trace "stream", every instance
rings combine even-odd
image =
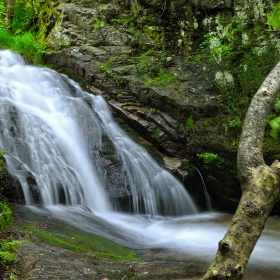
[[[223,237],[230,220],[230,215],[212,212],[200,213],[182,184],[168,172],[160,167],[144,149],[132,141],[116,124],[104,99],[100,96],[93,96],[82,90],[78,84],[53,70],[26,65],[23,59],[17,54],[0,50],[0,148],[8,152],[5,156],[10,173],[19,181],[22,187],[27,207],[39,215],[43,214],[52,217],[84,231],[100,235],[132,249],[142,251],[143,255],[152,258],[184,260],[209,263],[215,254],[219,240]],[[251,257],[244,279],[280,279],[280,228],[279,217],[271,217]],[[103,147],[102,139],[105,135],[113,144],[119,160],[122,162],[122,171],[125,191],[130,198],[130,213],[121,212],[112,202],[107,194],[107,171],[101,167],[100,160]],[[160,252],[156,257],[152,252]]]

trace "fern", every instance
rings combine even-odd
[[[13,255],[19,250],[18,245],[23,243],[27,241],[23,240],[25,241],[14,240],[10,241],[6,241],[5,239],[0,239],[0,264],[4,265],[7,263],[14,262],[18,261],[16,257]],[[13,214],[11,210],[5,202],[0,202],[0,231],[7,231],[8,229],[9,223],[10,225],[13,221]]]
[[[6,203],[2,202],[0,202],[0,231],[7,231],[8,229],[8,225],[12,223],[14,219],[13,218],[11,209],[10,209]]]
[[[8,262],[15,262],[19,260],[12,254],[17,252],[19,248],[17,246],[28,241],[22,240],[23,241],[18,240],[14,240],[9,242],[3,239],[0,239],[1,248],[0,251],[0,263],[4,264]]]
[[[2,242],[2,251],[4,251],[17,252],[18,250],[18,245],[23,243],[26,241],[14,240],[9,242],[2,239],[2,241],[0,238],[0,245]]]
[[[7,251],[3,252],[0,251],[0,261],[3,265],[4,264],[8,262],[16,262],[17,260],[17,258],[11,253]]]

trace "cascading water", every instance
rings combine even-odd
[[[127,183],[131,188],[134,212],[138,213],[142,212],[141,208],[145,209],[144,213],[155,214],[163,212],[167,215],[173,214],[178,215],[183,215],[189,213],[196,213],[197,211],[195,206],[187,193],[183,190],[183,186],[169,173],[160,167],[150,156],[145,150],[136,144],[126,136],[124,132],[116,125],[111,116],[107,105],[102,97],[98,96],[94,99],[94,108],[102,122],[106,133],[112,141],[123,164],[123,171],[126,175]],[[164,211],[160,211],[161,207]]]
[[[198,170],[200,169],[195,168],[197,171],[201,179],[202,184],[203,188],[203,190],[205,198],[206,203],[207,211],[212,211],[211,200],[211,199],[208,193],[205,182],[204,181],[203,177],[200,171]]]
[[[5,155],[9,172],[20,181],[25,196],[26,204],[34,211],[47,213],[85,231],[96,233],[132,248],[169,248],[170,250],[183,251],[199,259],[210,260],[216,252],[218,241],[222,238],[227,226],[224,220],[227,216],[213,212],[201,214],[197,214],[196,208],[183,186],[172,176],[160,167],[148,154],[145,150],[133,143],[115,123],[104,100],[99,96],[94,96],[82,91],[76,83],[52,70],[27,66],[20,56],[9,51],[0,51],[0,149],[10,151]],[[102,140],[104,136],[110,138],[121,161],[125,187],[131,196],[134,214],[127,214],[116,211],[107,195],[105,172],[100,167],[100,158],[99,153],[103,148]],[[279,231],[265,231],[253,253],[251,261],[257,263],[258,268],[270,266],[280,278],[279,264],[280,252]],[[38,204],[45,207],[31,206]]]
[[[104,100],[99,96],[93,96],[83,92],[77,84],[52,70],[25,65],[21,57],[8,51],[1,51],[0,58],[1,121],[2,135],[0,144],[2,149],[10,151],[7,161],[10,172],[19,179],[22,185],[27,205],[34,202],[28,181],[31,175],[38,187],[41,202],[45,207],[62,203],[69,205],[83,205],[94,211],[101,212],[113,210],[104,190],[102,178],[99,178],[95,167],[100,157],[91,155],[96,155],[102,148],[102,137],[105,133],[112,141],[121,160],[126,180],[126,185],[130,187],[134,213],[180,215],[196,213],[196,208],[183,186],[172,176],[158,165],[143,148],[133,143],[115,123]]]
[[[65,83],[65,78],[50,70],[26,66],[20,57],[8,51],[1,51],[0,66],[1,122],[1,148],[10,152],[7,158],[7,164],[11,174],[17,177],[22,185],[27,205],[32,203],[34,199],[27,181],[30,176],[35,180],[38,187],[40,202],[45,206],[59,204],[62,198],[67,205],[84,205],[96,211],[105,211],[110,209],[110,205],[107,199],[100,182],[91,163],[85,141],[80,132],[82,123],[86,117],[92,116],[92,129],[96,132],[92,135],[94,148],[100,148],[100,131],[98,123],[90,110],[84,111],[88,105],[80,98],[73,98],[70,93],[79,93],[74,87]],[[80,113],[85,112],[78,116],[75,107],[81,107]],[[79,122],[75,121],[79,117]]]

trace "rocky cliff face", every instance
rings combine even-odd
[[[39,37],[47,43],[51,51],[45,56],[46,62],[63,71],[69,70],[85,84],[88,90],[105,97],[113,110],[143,137],[154,145],[163,155],[167,168],[171,169],[185,184],[187,188],[203,210],[205,206],[200,178],[193,165],[201,170],[206,182],[215,209],[233,211],[237,205],[240,194],[239,184],[235,173],[235,167],[238,136],[241,130],[241,121],[245,113],[240,109],[237,113],[225,100],[225,87],[221,90],[224,80],[227,88],[232,76],[227,70],[226,62],[219,61],[219,47],[230,35],[234,38],[240,36],[240,47],[246,47],[251,35],[248,31],[255,28],[265,29],[267,20],[266,13],[270,11],[274,1],[238,1],[226,0],[212,1],[194,0],[190,1],[182,0],[175,1],[163,0],[101,0],[97,1],[83,0],[67,0],[61,1],[47,0],[42,10],[39,21]],[[205,38],[217,57],[209,68],[209,57],[194,55]],[[279,42],[276,36],[272,37],[260,35],[260,48],[267,48],[273,45],[276,49]],[[237,28],[239,33],[231,33]],[[269,158],[274,156],[268,153]]]

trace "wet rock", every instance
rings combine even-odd
[[[247,2],[227,0],[213,1],[188,1],[184,0],[174,1],[127,0],[94,2],[69,0],[62,3],[53,0],[46,2],[45,10],[49,12],[49,17],[41,18],[40,36],[47,38],[49,45],[59,50],[45,55],[45,62],[54,65],[54,69],[70,69],[73,74],[81,78],[93,93],[103,95],[108,101],[113,110],[143,137],[153,144],[161,153],[173,158],[185,159],[200,169],[206,178],[208,168],[198,159],[197,154],[205,152],[218,153],[225,158],[229,170],[214,176],[223,187],[225,195],[221,197],[211,182],[213,201],[217,201],[218,208],[233,211],[235,203],[227,203],[228,195],[233,195],[233,200],[237,199],[240,193],[238,180],[231,176],[236,160],[236,144],[232,153],[227,150],[232,148],[233,142],[232,135],[227,129],[225,122],[230,112],[229,108],[224,105],[221,97],[213,86],[214,74],[207,70],[204,62],[194,63],[186,59],[191,52],[196,50],[211,26],[204,24],[218,13],[228,13],[232,10],[238,11],[250,9]],[[157,63],[169,73],[178,77],[177,81],[161,86],[149,82],[148,74],[138,75],[140,61],[145,59],[146,71],[154,72],[159,71]],[[197,179],[192,177],[192,171],[187,177],[180,171],[187,189],[195,195]],[[154,50],[149,56],[145,53],[150,50]],[[166,55],[165,60],[161,60],[163,53]],[[233,186],[234,195],[230,190]],[[51,13],[48,7],[53,7]]]
[[[31,202],[37,205],[42,205],[42,200],[41,196],[40,191],[38,188],[37,182],[36,181],[32,173],[31,172],[27,172],[26,179],[26,181],[29,187],[29,191],[31,194],[32,199],[34,200]]]
[[[16,215],[16,221],[11,229],[12,239],[29,240],[21,245],[18,255],[20,262],[16,266],[16,272],[20,280],[43,279],[90,279],[103,280],[108,279],[112,280],[129,279],[137,279],[141,280],[148,279],[181,279],[187,277],[190,279],[198,279],[207,268],[208,264],[198,259],[194,260],[191,256],[189,261],[187,256],[189,255],[169,252],[163,249],[149,250],[142,250],[136,253],[143,260],[116,260],[95,254],[76,252],[61,248],[61,246],[53,246],[44,241],[36,234],[21,228],[20,224],[30,225],[40,232],[51,235],[53,234],[53,229],[57,227],[68,227],[53,217],[37,215],[27,209],[17,208],[13,210]],[[63,238],[69,235],[64,233]],[[83,242],[81,238],[79,245]],[[72,227],[70,231],[75,231]],[[91,239],[95,239],[94,234]],[[60,234],[57,235],[60,239]]]
[[[241,197],[241,191],[240,187],[235,187],[239,185],[238,184],[233,176],[226,175],[224,172],[224,176],[228,176],[227,178],[223,180],[219,179],[212,175],[207,175],[206,179],[207,189],[209,193],[209,194],[212,198],[212,204],[214,209],[219,211],[222,210],[226,209],[230,212],[234,212],[238,205],[240,197]],[[221,174],[219,177],[220,178]]]
[[[182,162],[180,159],[173,158],[167,157],[165,157],[163,158],[165,167],[170,170],[175,170],[181,166]]]

